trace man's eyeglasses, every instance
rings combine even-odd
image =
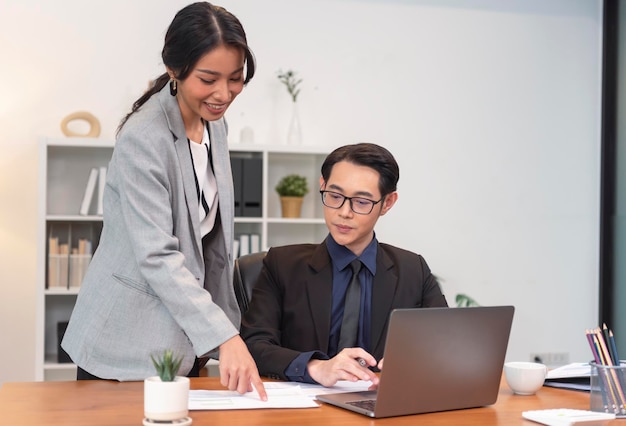
[[[349,201],[350,207],[353,212],[357,214],[366,215],[371,213],[375,205],[381,202],[384,198],[384,195],[380,200],[376,201],[360,197],[348,197],[336,192],[331,191],[321,190],[320,192],[323,204],[327,207],[334,209],[338,209],[342,207],[347,199]]]

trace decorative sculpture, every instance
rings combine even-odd
[[[100,121],[92,114],[86,111],[79,111],[74,113],[70,114],[63,119],[61,123],[61,129],[64,135],[70,137],[91,137],[95,138],[99,136],[101,131]],[[68,124],[72,121],[76,120],[83,120],[87,122],[90,126],[89,131],[84,134],[78,133],[73,131],[68,128]]]

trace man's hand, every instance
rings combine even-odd
[[[236,335],[219,346],[219,359],[220,383],[225,386],[230,390],[235,390],[241,394],[255,390],[258,393],[261,400],[267,401],[267,394],[258,372],[256,365],[245,344],[239,335]]]
[[[372,381],[372,388],[378,387],[379,377],[367,367],[370,366],[376,366],[377,363],[374,357],[361,348],[346,348],[329,360],[318,360],[314,359],[310,361],[307,366],[309,374],[313,379],[322,385],[328,387],[335,385],[340,380],[345,380],[354,382],[359,380]],[[359,360],[363,360],[365,365],[361,365]]]

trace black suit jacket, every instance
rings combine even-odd
[[[272,248],[268,252],[258,281],[253,291],[250,306],[242,319],[241,334],[256,362],[261,375],[287,380],[284,371],[301,352],[315,351],[328,352],[332,298],[332,262],[325,243],[295,245]],[[373,279],[371,316],[371,329],[372,355],[379,361],[383,356],[390,311],[397,308],[447,307],[447,302],[441,291],[439,284],[424,260],[420,255],[385,244],[379,243],[377,253],[377,272]]]

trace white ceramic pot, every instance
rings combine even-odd
[[[190,383],[189,378],[180,376],[175,377],[175,380],[171,382],[162,382],[159,376],[155,376],[144,379],[144,414],[146,418],[150,420],[167,421],[183,419],[188,416],[188,406]]]

